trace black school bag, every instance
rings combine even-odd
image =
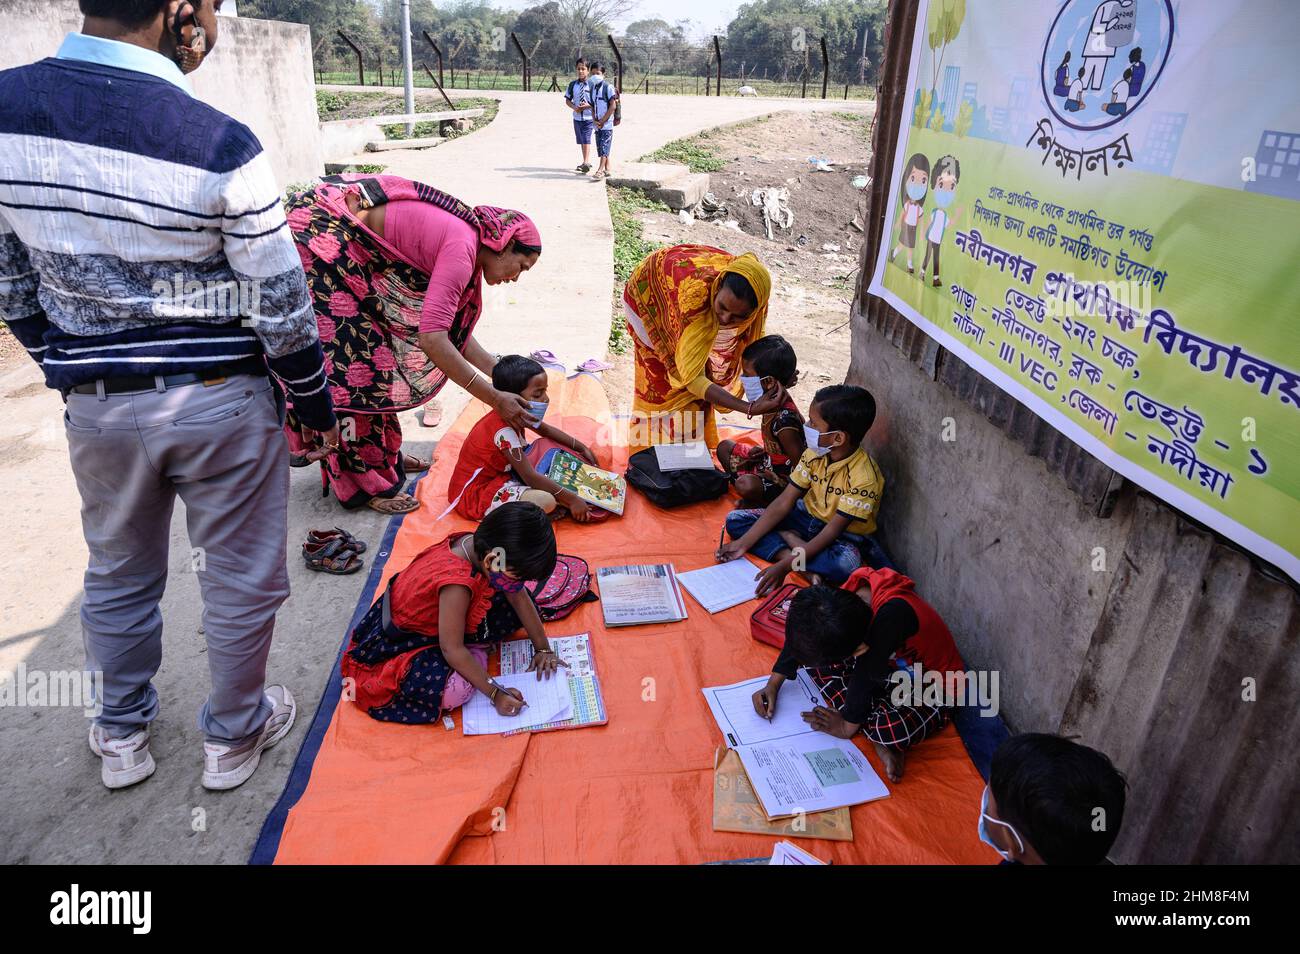
[[[641,491],[653,503],[662,508],[674,508],[698,502],[716,499],[728,491],[729,481],[726,474],[716,469],[706,470],[694,469],[665,472],[660,470],[654,448],[650,447],[635,454],[630,457],[626,476],[629,484]]]

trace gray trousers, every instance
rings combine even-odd
[[[289,593],[286,559],[288,473],[281,392],[265,377],[240,375],[209,387],[199,383],[123,395],[68,394],[65,421],[72,467],[82,501],[82,523],[89,554],[81,611],[87,670],[103,672],[102,713],[94,720],[112,737],[124,737],[153,721],[159,711],[158,695],[151,682],[161,663],[163,622],[159,604],[167,580],[171,518],[177,494],[185,502],[191,559],[200,586],[211,690],[199,714],[198,724],[209,742],[236,743],[260,731],[271,712],[264,698],[264,678],[276,611]]]

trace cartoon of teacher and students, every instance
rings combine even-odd
[[[915,274],[914,257],[918,232],[923,226],[926,245],[919,278],[924,282],[933,260],[932,285],[941,288],[940,267],[940,251],[942,242],[949,225],[963,213],[960,207],[950,211],[960,177],[960,164],[953,155],[944,155],[932,165],[923,154],[918,153],[909,158],[902,180],[903,192],[898,241],[890,255],[890,262],[894,261],[901,250],[906,250],[908,274]],[[924,204],[928,194],[934,205],[926,225]]]
[[[1133,42],[1138,0],[1103,0],[1097,8],[1082,51],[1083,64],[1070,80],[1071,51],[1066,51],[1055,72],[1053,94],[1064,98],[1064,109],[1073,113],[1086,109],[1085,91],[1103,90],[1107,68],[1118,52]],[[1110,100],[1099,104],[1102,111],[1110,115],[1121,116],[1127,114],[1129,101],[1137,97],[1145,80],[1146,68],[1141,47],[1134,47],[1128,54],[1128,65],[1123,74],[1110,88]]]

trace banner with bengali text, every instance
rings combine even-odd
[[[1274,0],[921,0],[910,63],[908,97],[890,176],[888,212],[870,289],[979,372],[1105,463],[1175,507],[1300,580],[1300,84],[1295,83],[1300,2]]]

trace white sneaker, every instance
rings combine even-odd
[[[154,773],[156,766],[149,749],[149,732],[147,728],[141,729],[122,739],[110,739],[99,726],[92,725],[89,734],[89,745],[92,753],[101,758],[101,780],[108,789],[117,789],[136,784],[146,779]]]
[[[275,745],[290,732],[296,717],[296,702],[287,687],[280,685],[266,686],[265,695],[273,710],[261,732],[236,746],[209,742],[204,743],[205,767],[202,777],[203,787],[212,790],[233,789],[244,783],[258,767],[262,751]]]

